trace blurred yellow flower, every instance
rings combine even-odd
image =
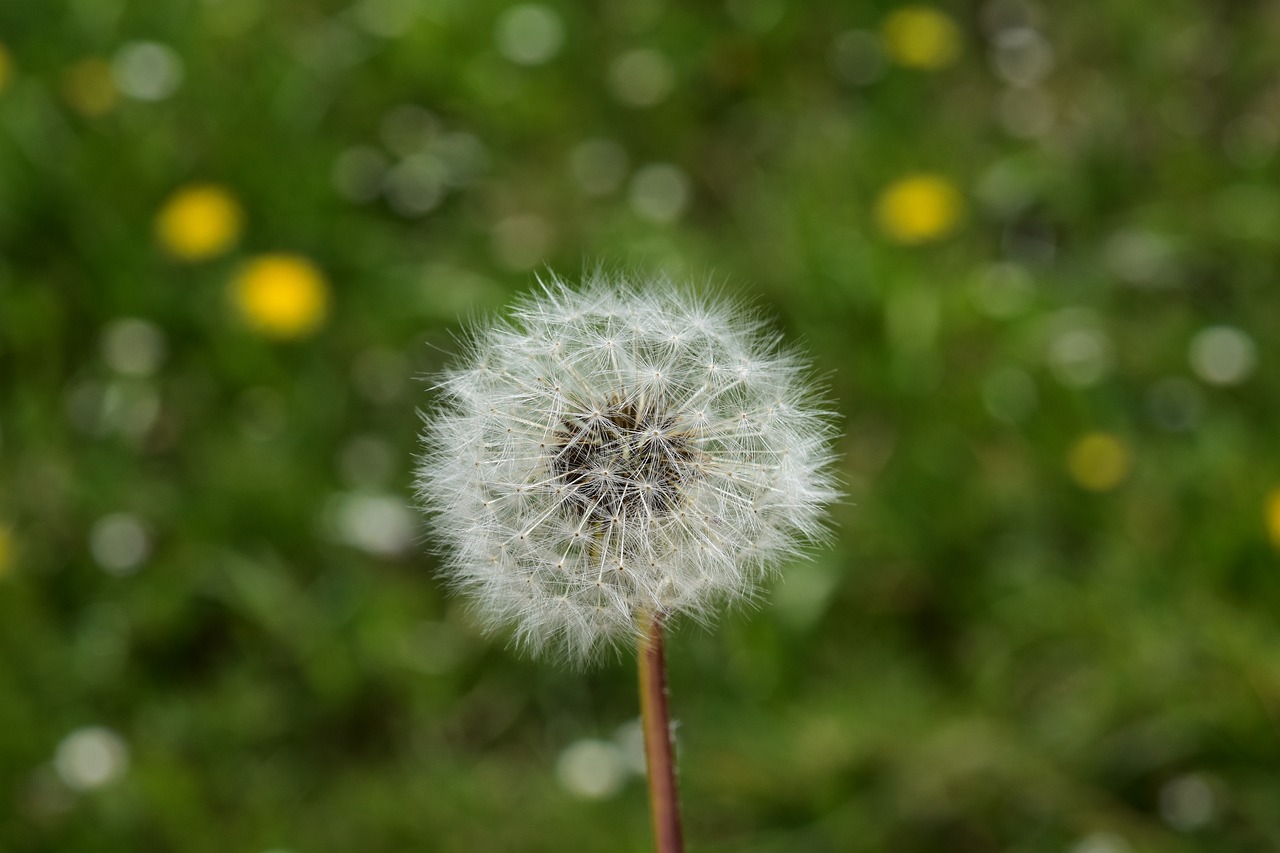
[[[4,44],[0,43],[0,93],[6,88],[12,75],[12,62],[10,54]]]
[[[329,297],[329,286],[322,274],[312,262],[300,256],[279,253],[262,255],[248,261],[232,281],[232,298],[240,314],[249,326],[266,336],[282,339],[299,338],[314,332],[322,323],[327,313]]]
[[[1272,489],[1267,498],[1265,510],[1266,522],[1271,541],[1276,548],[1280,550],[1280,486]]]
[[[100,58],[87,58],[76,63],[68,68],[63,77],[62,86],[63,96],[72,108],[83,115],[90,117],[101,116],[111,111],[117,104],[119,95],[109,64]]]
[[[880,229],[889,239],[904,244],[918,244],[944,236],[956,226],[963,209],[963,201],[959,192],[951,182],[940,176],[929,174],[915,174],[897,180],[882,192],[875,205],[875,218]]]
[[[213,184],[196,184],[179,189],[167,200],[156,219],[156,232],[161,245],[175,258],[186,261],[201,261],[223,254],[236,242],[242,229],[243,213],[234,196],[224,187]]]
[[[12,532],[7,525],[0,523],[0,578],[4,578],[13,571],[14,559],[16,549]]]
[[[1128,475],[1132,466],[1132,454],[1127,444],[1115,435],[1103,432],[1091,432],[1078,439],[1070,448],[1067,455],[1067,469],[1072,478],[1082,487],[1091,491],[1108,491],[1119,485]]]
[[[926,70],[936,70],[951,64],[959,55],[961,47],[961,35],[958,27],[951,18],[939,10],[926,6],[905,6],[890,14],[883,22],[881,32],[886,51],[893,60],[903,66]]]

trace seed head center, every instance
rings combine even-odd
[[[561,506],[569,513],[605,524],[668,514],[680,502],[682,485],[693,475],[695,450],[688,434],[673,428],[674,420],[660,402],[641,403],[631,399],[611,398],[608,402],[591,408],[589,418],[567,418],[554,435],[552,472],[565,487]]]

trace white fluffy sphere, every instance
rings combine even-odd
[[[635,638],[644,615],[688,614],[705,620],[716,604],[749,599],[773,566],[822,534],[826,505],[837,496],[830,468],[831,420],[816,400],[805,364],[747,313],[659,280],[633,284],[596,274],[579,290],[555,279],[516,306],[510,318],[474,329],[463,362],[440,377],[441,405],[426,420],[416,488],[445,550],[449,582],[471,597],[490,626],[514,623],[517,642],[536,652],[549,649],[581,661],[621,640]]]

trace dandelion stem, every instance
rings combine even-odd
[[[683,853],[683,843],[673,754],[664,650],[663,615],[656,612],[649,621],[641,637],[638,658],[639,686],[654,840],[657,853]]]

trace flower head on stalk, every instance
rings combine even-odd
[[[469,595],[489,625],[514,623],[517,642],[536,652],[550,649],[582,661],[615,643],[634,640],[648,614],[684,614],[707,620],[717,604],[750,600],[772,567],[822,535],[826,506],[837,494],[830,469],[831,418],[816,400],[805,362],[741,308],[696,295],[665,280],[632,283],[596,273],[578,290],[554,278],[515,307],[509,318],[473,329],[464,358],[438,380],[443,402],[426,420],[416,488],[447,554],[447,575],[453,586]]]

